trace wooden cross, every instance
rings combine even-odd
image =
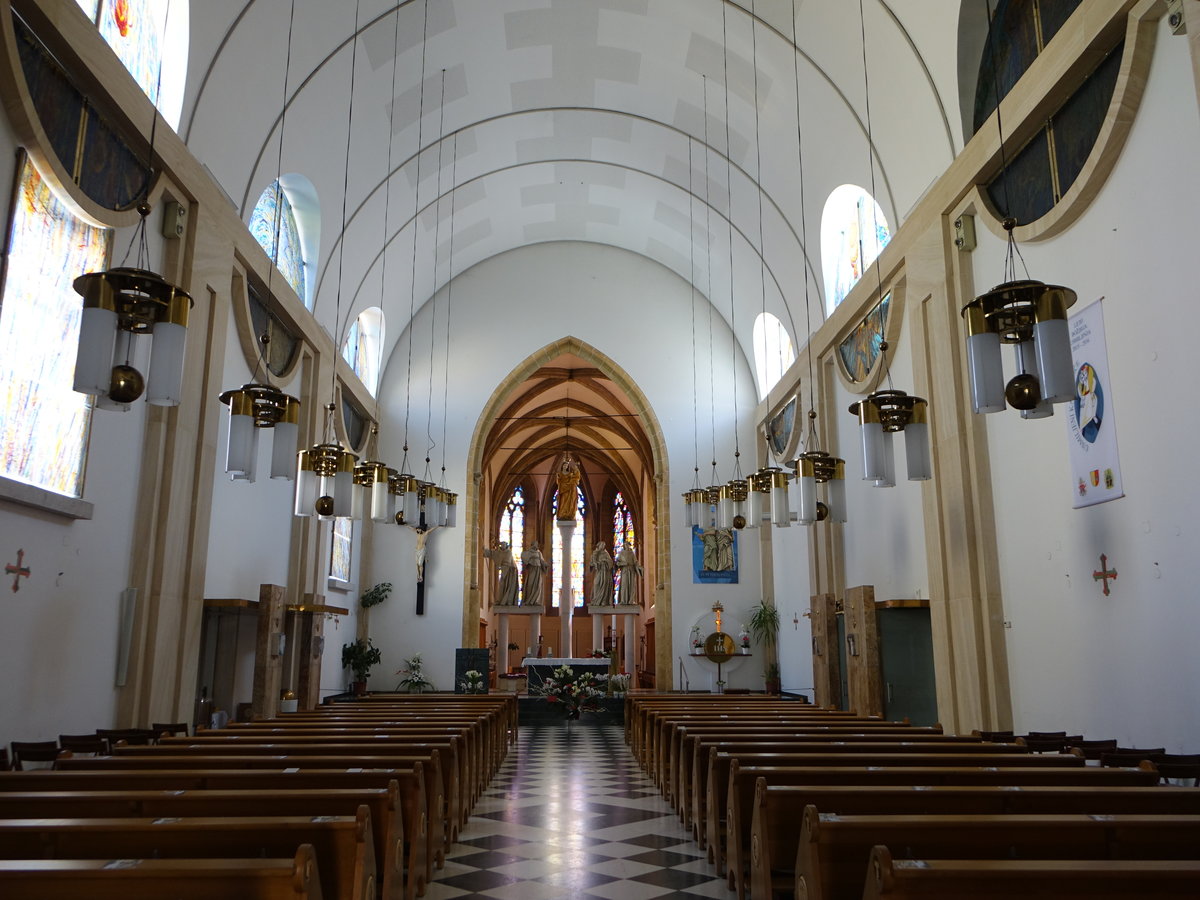
[[[19,590],[19,581],[20,577],[30,577],[31,569],[22,565],[24,551],[20,548],[18,551],[16,564],[5,564],[5,573],[14,575],[14,580],[11,591],[15,592]]]
[[[1107,570],[1107,556],[1101,553],[1100,557],[1101,565],[1101,569],[1093,572],[1092,574],[1094,581],[1103,581],[1103,592],[1105,596],[1110,595],[1109,578],[1115,581],[1118,576],[1117,570]]]

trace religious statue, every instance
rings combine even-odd
[[[711,528],[704,530],[701,534],[703,545],[703,569],[707,571],[729,571],[734,569],[733,546],[733,529],[721,529]]]
[[[617,555],[616,565],[619,573],[619,589],[617,602],[622,605],[634,605],[638,603],[638,595],[637,590],[638,580],[643,574],[643,568],[637,559],[631,542],[626,541]]]
[[[613,594],[613,570],[614,562],[603,541],[599,541],[596,545],[590,560],[590,566],[594,571],[590,604],[595,605],[612,605],[614,601]]]
[[[427,526],[416,528],[415,560],[417,575],[417,582],[423,582],[424,571],[427,554],[426,542],[430,532],[440,526]]]
[[[555,519],[566,521],[573,520],[576,514],[576,493],[580,477],[580,471],[579,466],[573,455],[568,451],[563,458],[555,477],[557,482],[559,500]]]
[[[500,541],[495,548],[482,550],[484,557],[493,561],[497,568],[499,579],[498,591],[494,605],[499,606],[518,606],[518,579],[516,565],[510,545],[506,542]]]
[[[522,606],[542,606],[542,592],[544,575],[548,565],[536,541],[522,554],[523,572],[523,587]]]

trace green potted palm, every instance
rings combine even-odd
[[[750,633],[763,648],[764,660],[764,679],[766,693],[777,694],[781,691],[781,682],[778,658],[777,637],[780,626],[779,609],[765,598],[753,608],[748,623]]]
[[[369,638],[365,640],[360,638],[351,643],[344,644],[342,650],[342,666],[351,669],[354,674],[354,680],[351,685],[352,692],[357,695],[366,694],[366,684],[372,667],[381,662],[381,651],[372,644]]]

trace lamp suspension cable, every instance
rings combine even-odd
[[[411,408],[412,370],[418,238],[418,223],[421,175],[421,158],[424,146],[423,139],[424,117],[425,79],[428,38],[429,0],[424,4],[421,51],[417,149],[415,155],[416,170],[413,191],[413,210],[410,222],[413,234],[412,252],[410,266],[410,309],[407,330],[408,338],[406,372],[406,391],[401,472],[397,480],[397,489],[403,496],[403,507],[396,513],[395,520],[397,524],[405,524],[415,527],[419,526],[421,498],[420,482],[409,471],[409,427]]]
[[[734,445],[734,462],[732,479],[720,486],[717,513],[717,527],[722,529],[743,528],[746,523],[746,505],[748,497],[748,484],[742,475],[740,460],[737,360],[736,301],[734,283],[732,180],[731,114],[728,63],[727,5],[722,4],[723,71],[725,112],[725,160],[727,191],[727,240],[730,313],[733,429]],[[753,34],[753,19],[750,26]]]
[[[890,369],[889,345],[885,334],[881,334],[879,367],[875,377],[875,389],[860,401],[851,404],[849,411],[859,419],[864,472],[863,480],[872,482],[875,487],[894,487],[896,482],[893,442],[893,434],[904,432],[908,480],[926,481],[932,477],[930,446],[928,430],[928,404],[926,400],[892,388]],[[870,101],[869,69],[863,0],[859,0],[860,31],[864,86],[864,98],[872,211],[872,225],[871,246],[879,246],[878,204],[876,200],[875,159]],[[884,296],[882,273],[882,246],[872,263],[876,270],[877,302],[882,303]],[[887,389],[879,387],[886,378]]]
[[[708,523],[707,517],[702,515],[708,508],[705,491],[700,482],[698,431],[698,382],[696,328],[696,293],[695,234],[694,138],[688,133],[688,190],[690,255],[689,259],[690,285],[690,307],[692,354],[693,418],[694,476],[691,488],[683,494],[686,512],[686,519],[689,529]],[[706,87],[703,75],[702,84]],[[707,120],[706,106],[704,114]]]
[[[988,44],[996,102],[995,107],[1005,208],[1002,224],[1007,236],[1002,283],[964,305],[961,314],[966,322],[967,359],[973,412],[979,413],[999,412],[1010,406],[1019,410],[1022,418],[1033,419],[1053,416],[1053,404],[1071,401],[1075,396],[1075,372],[1071,351],[1067,310],[1078,300],[1075,290],[1059,285],[1049,285],[1031,278],[1013,233],[1019,223],[1013,218],[1007,173],[1008,166],[1004,138],[992,6],[987,0]],[[1005,384],[1004,380],[1000,344],[1013,345],[1017,374]],[[1019,280],[1015,269],[1018,258],[1026,276]]]
[[[176,406],[181,402],[187,324],[193,301],[188,293],[148,268],[150,254],[145,225],[152,209],[148,199],[154,184],[154,162],[159,111],[153,103],[146,163],[146,184],[136,208],[140,217],[119,267],[81,274],[72,282],[73,289],[83,297],[75,368],[71,386],[74,391],[95,397],[95,408],[126,411],[144,392],[148,403],[161,406]],[[133,337],[150,333],[152,350],[147,376],[131,365],[134,352]],[[161,93],[164,59],[160,54],[155,93],[156,98]],[[172,3],[168,0],[163,17],[163,34],[169,29]],[[136,245],[136,267],[125,266]]]
[[[233,481],[253,483],[256,477],[259,431],[265,428],[272,429],[271,479],[293,480],[295,472],[294,462],[298,448],[300,401],[271,384],[268,356],[271,337],[268,318],[257,340],[255,362],[250,381],[239,388],[221,393],[218,399],[229,407],[226,462],[225,470]],[[267,267],[266,297],[273,297],[274,276],[278,266],[283,220],[282,156],[285,141],[296,0],[291,0],[288,23],[277,154],[270,256],[271,265]]]
[[[441,525],[452,527],[456,524],[456,514],[457,494],[449,490],[446,484],[446,455],[447,437],[449,368],[454,270],[453,271],[454,252],[457,167],[457,142],[458,132],[455,131],[452,141],[452,157],[450,193],[451,203],[449,229],[450,227],[448,269],[446,289],[445,346],[443,381],[443,424],[441,448],[441,478],[440,482],[442,506]]]
[[[298,454],[295,511],[296,516],[311,516],[314,512],[322,519],[352,517],[360,512],[361,495],[355,482],[357,455],[343,447],[336,434],[337,361],[341,354],[343,330],[342,323],[342,294],[348,201],[348,188],[352,140],[354,97],[361,1],[356,0],[350,64],[341,220],[333,328],[333,356],[330,362],[330,400],[326,405],[321,442]]]
[[[440,237],[442,188],[444,135],[445,85],[445,68],[441,72],[439,107],[439,118],[437,148],[437,171],[434,208],[434,244],[432,289],[434,293],[431,300],[429,378],[427,398],[427,444],[424,475],[426,483],[432,483],[431,464],[432,453],[437,445],[432,432],[433,390],[436,347],[437,313],[438,309],[437,294],[437,280],[440,257]]]
[[[718,500],[719,488],[715,420],[715,359],[713,339],[713,317],[714,309],[712,289],[712,246],[710,181],[709,164],[710,147],[708,129],[708,102],[707,79],[705,75],[704,80],[704,136],[705,158],[704,166],[705,188],[706,254],[706,283],[709,369],[710,377],[710,429],[712,458],[710,484],[706,490],[706,499],[709,505],[715,509]],[[715,517],[707,516],[713,521],[708,527],[715,525]]]

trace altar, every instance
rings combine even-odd
[[[584,672],[591,672],[597,675],[608,675],[611,662],[606,658],[585,657],[581,658],[544,658],[528,657],[521,661],[527,672],[527,691],[531,694],[537,694],[546,678],[552,674],[554,669],[564,665],[570,666],[576,674]]]

